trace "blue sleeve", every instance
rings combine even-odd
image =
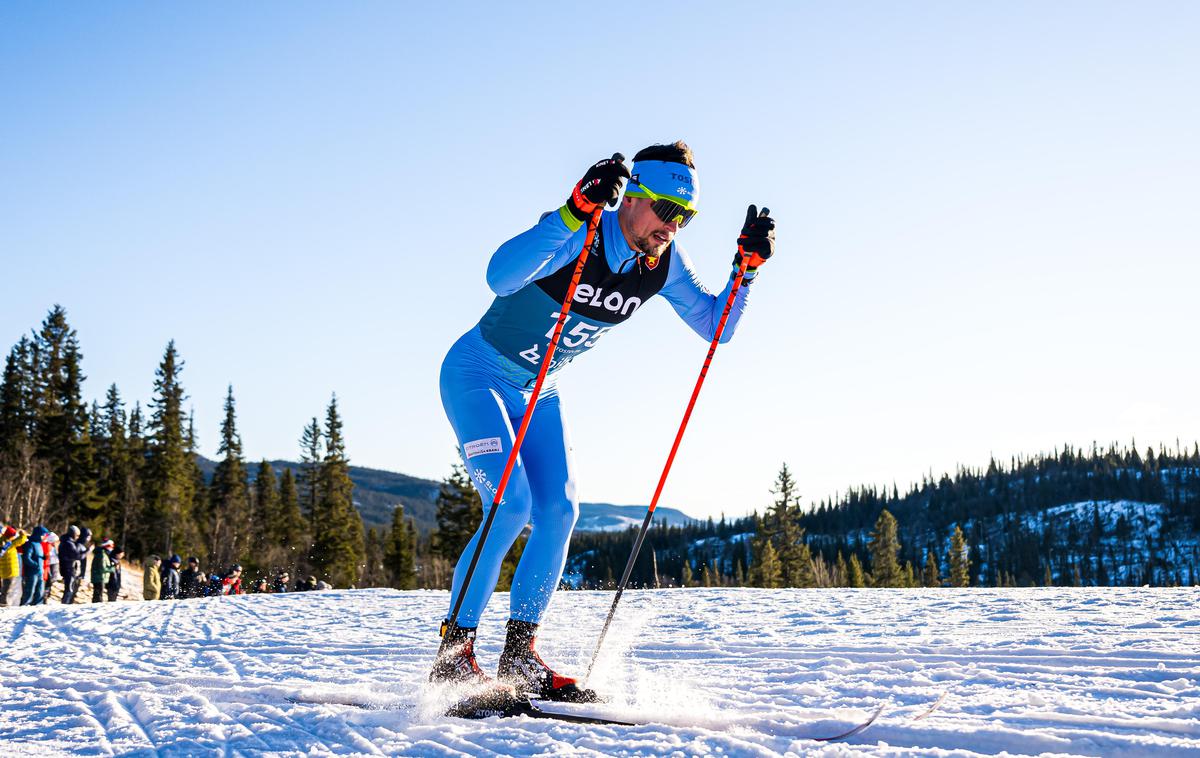
[[[668,300],[675,310],[694,331],[705,340],[712,341],[735,278],[731,275],[719,297],[712,295],[699,280],[689,257],[677,243],[673,253],[667,281],[660,294]],[[746,309],[750,279],[746,279],[738,291],[720,342],[724,343],[730,340],[735,332],[741,316]]]
[[[582,249],[585,227],[577,226],[574,231],[565,223],[561,212],[551,212],[543,215],[537,225],[502,244],[492,256],[487,268],[487,282],[492,291],[499,296],[510,295],[535,280],[551,274],[577,257]]]

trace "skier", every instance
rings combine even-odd
[[[109,602],[117,602],[123,584],[122,561],[124,557],[124,552],[123,547],[117,546],[111,549],[110,554],[112,565],[112,572],[109,577],[105,586],[107,594],[107,598]]]
[[[486,281],[497,296],[481,320],[452,346],[441,367],[440,389],[443,406],[456,435],[463,460],[486,509],[490,507],[564,299],[586,236],[584,227],[597,208],[617,201],[623,180],[629,183],[618,210],[603,212],[597,231],[597,247],[590,253],[573,298],[573,304],[505,492],[455,624],[442,624],[442,643],[429,680],[436,682],[472,682],[499,691],[504,685],[539,698],[591,702],[597,696],[546,665],[535,648],[540,621],[561,578],[578,510],[572,453],[555,378],[558,369],[592,347],[601,335],[628,319],[648,298],[661,293],[694,332],[711,342],[734,280],[731,276],[723,294],[716,298],[702,286],[687,255],[673,238],[698,211],[698,182],[691,149],[681,141],[648,147],[635,155],[631,173],[619,155],[591,166],[558,211],[544,214],[535,226],[500,246],[489,262]],[[496,585],[504,555],[527,524],[531,532],[512,581],[506,643],[499,662],[497,686],[481,671],[474,654],[475,626]],[[774,244],[774,221],[751,206],[738,245],[757,263],[770,257]],[[457,563],[451,595],[452,609],[480,535],[477,531]],[[738,292],[721,342],[731,338],[747,302],[745,285]],[[747,269],[744,284],[754,280],[756,269]]]

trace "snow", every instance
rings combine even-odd
[[[1035,588],[982,590],[815,590],[681,589],[626,592],[592,684],[617,696],[592,711],[654,721],[637,727],[588,726],[522,719],[470,721],[437,717],[424,686],[447,593],[355,590],[183,601],[0,609],[0,741],[11,753],[33,755],[476,755],[480,754],[671,755],[969,756],[979,754],[1125,756],[1200,755],[1200,590]],[[583,673],[612,595],[604,592],[561,592],[555,598],[539,645],[545,657],[569,672]],[[485,668],[495,667],[508,598],[497,594],[481,626],[480,657]],[[809,737],[837,733],[859,722],[880,702],[887,706],[876,724],[842,743],[816,743]],[[336,703],[341,699],[407,706],[394,710],[363,710]],[[924,720],[913,720],[945,691],[946,701]],[[289,697],[324,701],[301,705]]]

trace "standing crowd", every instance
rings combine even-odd
[[[0,606],[48,604],[55,583],[62,580],[62,603],[75,604],[84,576],[89,576],[92,589],[91,603],[116,601],[122,588],[122,563],[124,549],[109,538],[93,546],[91,530],[71,525],[62,538],[40,524],[27,533],[12,525],[5,525],[0,532]],[[172,554],[165,563],[159,556],[151,556],[143,568],[143,600],[168,600],[244,594],[241,565],[233,564],[225,572],[208,574],[202,571],[198,557],[188,557],[186,569],[181,570],[182,558]],[[259,578],[249,587],[249,591],[261,593],[281,593],[289,591],[290,576],[287,571],[276,571],[271,579]],[[329,585],[311,576],[295,583],[294,591],[329,589]]]

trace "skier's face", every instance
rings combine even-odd
[[[652,210],[653,200],[646,198],[626,197],[623,202],[619,219],[627,241],[633,247],[643,253],[650,255],[663,255],[679,229],[679,223],[675,221],[665,222]]]

